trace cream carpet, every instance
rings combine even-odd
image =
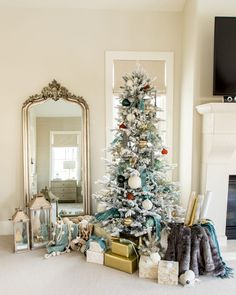
[[[200,282],[193,287],[189,288],[178,286],[169,286],[159,285],[153,280],[138,279],[138,273],[131,275],[104,266],[88,263],[86,263],[84,256],[76,252],[65,254],[61,256],[44,259],[45,249],[36,250],[25,253],[15,254],[12,251],[12,237],[8,236],[0,236],[0,295],[83,295],[105,295],[109,294],[116,295],[152,295],[156,294],[167,295],[174,294],[189,295],[193,294],[216,295],[236,295],[236,277],[233,279],[223,279],[208,277],[202,277]],[[227,264],[236,269],[236,261],[232,261]]]

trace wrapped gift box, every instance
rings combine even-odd
[[[173,261],[169,261],[161,260],[158,265],[158,283],[160,284],[177,285],[178,283],[178,271],[179,273],[178,266],[178,262]]]
[[[140,278],[157,279],[158,277],[158,263],[153,261],[150,256],[142,255],[141,256],[139,262],[139,276]]]
[[[89,250],[93,252],[103,253],[104,251],[104,250],[101,246],[97,241],[90,241],[89,244]]]
[[[91,250],[87,250],[86,254],[87,256],[87,262],[95,263],[100,264],[102,264],[103,266],[104,262],[104,255],[103,251],[102,253],[90,251]]]
[[[119,240],[114,240],[112,241],[112,245],[111,247],[112,253],[126,257],[129,257],[135,255],[134,244],[130,243],[124,243]]]
[[[137,256],[124,257],[116,254],[112,253],[112,251],[107,251],[105,254],[105,265],[128,273],[132,273],[136,271],[138,266],[138,261]]]

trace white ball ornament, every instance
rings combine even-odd
[[[135,119],[135,115],[131,113],[130,112],[127,116],[127,120],[130,122],[134,121]]]
[[[191,270],[187,270],[189,271],[185,271],[185,273],[181,274],[179,278],[180,285],[181,283],[184,286],[190,286],[194,284],[195,280],[195,273]]]
[[[135,189],[137,189],[141,187],[141,177],[140,179],[139,175],[132,175],[134,176],[130,176],[128,180],[128,184],[130,188]]]
[[[142,203],[142,207],[146,210],[151,210],[153,205],[151,201],[148,199],[144,200]]]

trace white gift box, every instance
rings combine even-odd
[[[102,264],[103,266],[104,262],[104,253],[96,252],[89,250],[88,249],[86,253],[87,257],[87,262],[95,263],[100,264]]]
[[[179,266],[178,262],[173,261],[169,261],[161,260],[158,265],[158,284],[177,285],[178,283]]]
[[[158,263],[157,261],[153,261],[150,256],[141,255],[139,262],[139,277],[142,278],[157,279],[158,275]]]
[[[90,242],[89,243],[89,250],[95,252],[101,253],[104,252],[103,248],[101,247],[97,241],[92,241]]]

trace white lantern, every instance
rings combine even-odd
[[[23,210],[17,208],[15,213],[12,217],[13,226],[14,242],[14,252],[17,253],[26,251],[30,249],[29,242],[29,219],[27,215],[23,212]]]
[[[39,195],[35,195],[28,205],[30,218],[30,223],[31,243],[31,247],[32,249],[44,247],[51,239],[51,204],[47,201],[43,195],[44,194],[37,194]]]

